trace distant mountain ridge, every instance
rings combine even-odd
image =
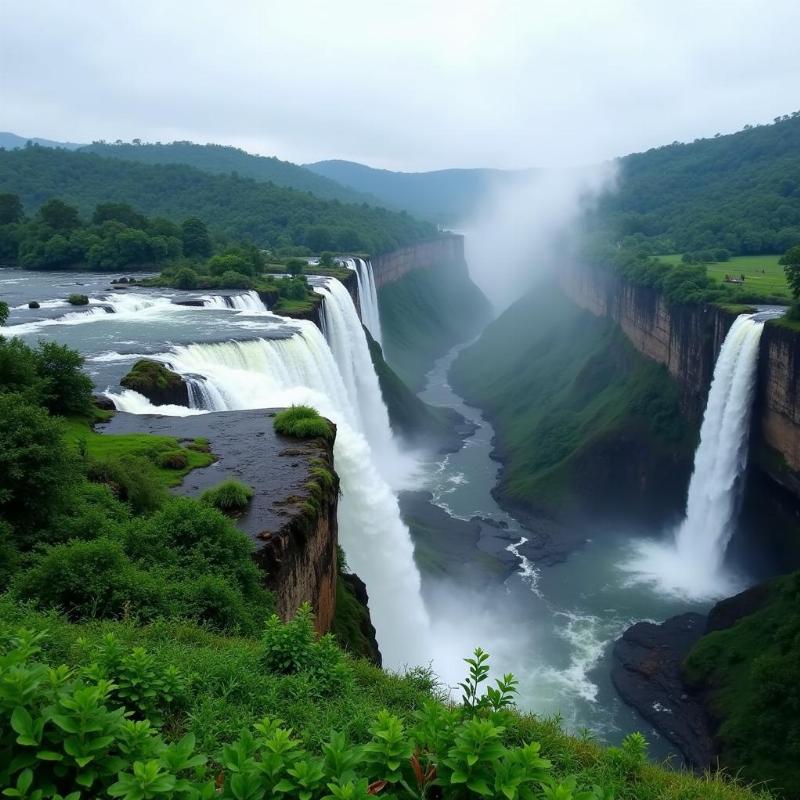
[[[307,169],[359,191],[372,194],[394,207],[439,223],[448,224],[460,221],[475,211],[481,198],[485,196],[490,186],[497,181],[515,180],[527,172],[482,168],[447,169],[428,172],[398,172],[374,168],[358,163],[341,160],[327,160],[303,165]]]
[[[4,132],[0,131],[0,148],[10,150],[24,148],[28,142],[44,147],[59,148],[70,150],[74,150],[86,146],[80,143],[62,142],[36,137],[25,137],[9,132]]]
[[[152,165],[179,164],[194,167],[213,174],[229,174],[233,173],[262,182],[271,182],[277,186],[310,192],[321,199],[336,200],[347,203],[367,203],[374,206],[387,205],[374,196],[342,185],[331,179],[291,162],[281,160],[276,157],[254,155],[234,147],[215,144],[198,144],[187,141],[178,141],[170,143],[109,143],[97,142],[80,148],[84,151],[106,157]]]

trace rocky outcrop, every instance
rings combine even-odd
[[[774,323],[768,323],[762,336],[759,366],[758,421],[760,433],[763,441],[778,458],[759,458],[759,465],[769,473],[772,478],[796,495],[800,496],[800,332]]]
[[[564,267],[560,275],[561,285],[566,294],[579,306],[596,315],[613,319],[638,351],[647,357],[665,365],[681,389],[681,408],[694,423],[701,420],[717,356],[735,316],[713,305],[670,305],[661,293],[652,288],[630,284],[613,272],[576,266]]]
[[[447,265],[464,263],[464,237],[457,234],[443,234],[437,238],[416,243],[375,257],[371,261],[376,285],[378,289],[387,284],[398,280],[406,274],[414,270]]]
[[[376,632],[369,613],[369,599],[366,585],[360,577],[353,573],[343,573],[338,577],[344,585],[344,589],[354,598],[359,607],[360,611],[358,618],[358,638],[362,647],[355,651],[357,655],[366,658],[377,666],[382,666],[382,657],[376,636]]]
[[[670,619],[659,625],[649,622],[640,622],[629,628],[615,644],[613,651],[612,682],[623,700],[634,708],[682,753],[688,766],[702,770],[711,766],[714,756],[714,744],[710,720],[701,698],[690,693],[682,681],[681,673],[683,661],[705,631],[705,617],[699,614],[687,613]]]
[[[189,405],[189,393],[188,388],[181,376],[167,368],[164,364],[147,359],[141,359],[135,363],[130,372],[120,380],[120,385],[124,388],[135,391],[149,399],[153,405]]]
[[[249,506],[235,522],[254,542],[254,559],[263,571],[265,586],[274,593],[278,613],[284,619],[290,619],[302,603],[310,602],[314,608],[317,628],[322,633],[330,631],[335,611],[337,578],[337,522],[338,482],[333,471],[332,443],[319,439],[300,440],[276,434],[272,424],[273,410],[219,412],[187,417],[142,416],[118,413],[104,429],[112,433],[139,432],[174,436],[183,441],[205,436],[218,460],[209,467],[193,470],[175,492],[195,496],[228,478],[235,478],[253,488],[254,494]],[[319,479],[314,474],[321,467],[334,475],[332,485],[314,490],[310,485]]]

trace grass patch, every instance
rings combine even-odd
[[[293,406],[275,415],[273,425],[277,433],[296,438],[322,438],[328,441],[333,439],[333,430],[330,423],[313,408],[305,406]]]
[[[790,293],[783,268],[778,262],[781,256],[777,255],[758,255],[756,256],[735,256],[724,262],[714,262],[706,265],[706,274],[716,282],[725,285],[725,274],[737,278],[744,274],[745,280],[741,287],[748,292],[790,299]],[[658,259],[670,264],[681,264],[682,254],[671,254],[664,256],[658,256]]]
[[[271,309],[274,313],[287,315],[312,312],[321,302],[321,296],[314,295],[302,300],[281,297]]]
[[[229,479],[205,491],[201,495],[200,500],[216,508],[224,513],[240,511],[246,508],[254,495],[254,490],[250,487],[235,479]]]
[[[753,306],[744,304],[728,303],[717,303],[717,307],[729,314],[735,315],[756,313],[757,309]]]
[[[183,447],[175,437],[135,433],[131,434],[108,434],[95,432],[87,420],[73,418],[65,420],[65,439],[78,453],[85,454],[91,459],[101,461],[128,456],[143,457],[152,463],[159,481],[166,487],[179,485],[185,475],[193,469],[207,466],[214,461],[214,457],[209,453]],[[178,467],[166,466],[159,463],[165,454],[179,454],[185,456],[186,461],[184,466]]]

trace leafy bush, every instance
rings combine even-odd
[[[44,383],[42,391],[42,402],[52,414],[88,416],[91,412],[93,385],[91,379],[81,369],[85,360],[78,352],[55,342],[40,341],[36,350],[37,370]]]
[[[5,325],[7,321],[9,313],[9,309],[8,304],[4,301],[0,301],[0,326]]]
[[[237,511],[247,507],[254,494],[253,489],[237,480],[229,479],[203,492],[200,498],[201,501],[212,506],[222,512]]]
[[[167,495],[165,490],[154,471],[154,467],[149,459],[139,456],[126,455],[128,456],[112,457],[91,462],[88,467],[88,476],[93,481],[106,484],[114,493],[117,498],[129,504],[134,513],[141,514],[151,513],[161,506]]]
[[[198,284],[198,276],[195,270],[185,267],[179,270],[175,275],[173,280],[175,288],[185,290],[195,289]]]
[[[181,450],[172,450],[160,453],[157,457],[157,463],[159,467],[170,469],[183,469],[187,467],[188,463],[188,458],[187,453]]]
[[[68,303],[74,306],[84,306],[89,304],[89,299],[87,295],[81,294],[70,294],[67,299]]]
[[[329,422],[314,409],[306,406],[293,406],[276,414],[273,422],[274,428],[278,433],[297,438],[322,438],[328,440],[333,439],[333,431]]]
[[[251,278],[238,272],[231,271],[227,271],[219,278],[219,287],[225,289],[252,289],[253,283]]]

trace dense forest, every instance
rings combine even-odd
[[[592,218],[594,226],[610,229],[616,240],[626,245],[642,245],[654,254],[689,252],[723,248],[734,254],[782,253],[800,242],[800,112],[776,120],[773,124],[749,127],[737,133],[686,143],[676,143],[619,159],[620,173],[616,189],[602,196]]]
[[[436,234],[435,226],[414,219],[408,215],[368,206],[321,200],[308,193],[279,187],[237,175],[213,175],[185,165],[146,165],[84,153],[34,146],[20,150],[0,151],[0,188],[20,196],[27,212],[32,212],[49,199],[56,197],[76,206],[82,215],[89,216],[99,203],[128,203],[149,216],[161,216],[176,223],[193,216],[205,221],[215,235],[270,248],[301,247],[311,252],[330,250],[380,253]]]
[[[308,169],[272,156],[267,157],[250,154],[238,148],[214,144],[201,145],[187,141],[178,141],[166,144],[136,142],[131,143],[117,142],[113,143],[97,142],[81,147],[81,152],[89,152],[105,157],[150,164],[182,164],[195,167],[207,172],[229,175],[236,172],[239,176],[311,193],[322,199],[335,199],[349,203],[359,203],[366,202],[372,205],[382,205],[375,197],[353,190]]]

